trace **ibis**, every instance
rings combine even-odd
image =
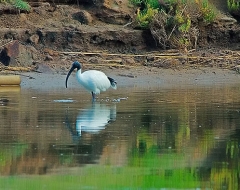
[[[100,94],[101,91],[106,91],[109,87],[113,87],[111,88],[115,89],[117,88],[117,82],[112,78],[106,76],[103,72],[95,70],[89,70],[82,73],[82,65],[78,61],[74,61],[71,68],[68,73],[66,79],[65,84],[67,89],[67,82],[69,77],[74,70],[75,69],[77,69],[76,77],[79,83],[88,91],[92,94],[92,100],[95,101],[95,98],[96,94]]]

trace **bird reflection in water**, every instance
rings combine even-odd
[[[83,133],[84,132],[91,134],[98,134],[100,131],[105,129],[108,124],[116,120],[116,104],[108,105],[101,103],[96,103],[90,105],[88,108],[82,109],[79,112],[76,121],[76,126],[74,130],[69,124],[68,118],[66,118],[66,123],[69,130],[72,136],[74,141],[76,141]]]
[[[116,106],[115,104],[111,107],[104,105],[106,104],[94,103],[96,104],[92,104],[90,108],[82,110],[79,112],[76,123],[76,129],[79,135],[81,136],[81,134],[84,130],[84,132],[93,133],[97,133],[104,129],[105,129],[106,125],[111,122],[116,120]]]

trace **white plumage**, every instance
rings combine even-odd
[[[77,73],[76,77],[79,83],[86,89],[91,92],[95,92],[93,93],[98,94],[102,91],[105,91],[111,86],[110,82],[107,77],[104,73],[96,70],[85,71],[82,74],[80,69]]]
[[[72,66],[67,76],[66,81],[66,89],[67,87],[67,81],[70,75],[75,68],[77,69],[77,72],[76,77],[79,83],[88,91],[92,93],[92,97],[94,101],[95,100],[95,96],[96,94],[100,94],[101,91],[106,91],[109,87],[113,87],[111,88],[115,89],[117,88],[116,84],[117,84],[115,80],[111,78],[106,76],[103,72],[95,70],[89,70],[82,73],[81,70],[82,66],[81,65],[78,61],[74,61],[76,62],[73,62]]]
[[[93,133],[97,133],[102,130],[105,129],[106,125],[113,121],[115,121],[116,117],[116,106],[115,104],[111,106],[111,107],[104,104],[94,103],[96,104],[91,105],[89,108],[81,110],[78,115],[76,122],[76,132],[77,130],[79,136],[81,136],[81,134],[84,130],[84,132]]]

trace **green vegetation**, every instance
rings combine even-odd
[[[239,10],[240,6],[240,2],[233,0],[228,0],[227,3],[228,8],[230,12],[234,12]]]
[[[171,171],[167,171],[168,175],[166,177],[166,172],[163,170],[159,170],[159,168],[149,168],[123,167],[99,166],[94,166],[92,167],[88,167],[82,168],[82,172],[77,175],[54,175],[50,176],[20,177],[15,176],[11,177],[1,177],[0,179],[1,187],[4,189],[16,189],[20,190],[31,189],[38,189],[36,190],[47,189],[55,190],[63,189],[61,190],[70,189],[135,189],[139,189],[164,188],[185,188],[187,189],[196,188],[200,185],[195,179],[194,172],[190,171],[186,168],[187,169],[177,169],[172,173]],[[152,173],[157,172],[154,174]]]
[[[216,12],[214,7],[210,5],[209,6],[208,0],[203,0],[200,7],[201,9],[202,14],[203,18],[203,20],[207,23],[211,23],[215,20],[216,16]]]
[[[6,166],[6,164],[10,161],[12,160],[10,159],[14,159],[21,155],[27,150],[28,146],[27,144],[25,144],[17,143],[13,145],[4,145],[6,146],[0,145],[0,170],[1,172],[1,168]]]
[[[130,0],[130,3],[137,7],[136,20],[138,24],[141,28],[149,28],[149,25],[154,17],[154,15],[158,13],[159,8],[159,4],[158,0]]]
[[[24,10],[29,11],[30,10],[30,6],[27,2],[20,0],[15,0],[12,2],[14,6],[15,7],[20,10]]]
[[[30,6],[28,3],[22,0],[0,0],[0,3],[9,4],[13,5],[16,9],[20,10],[29,11],[31,7]]]
[[[180,1],[176,0],[163,1],[155,0],[129,0],[135,7],[136,5],[137,11],[136,22],[140,28],[148,29],[149,28],[154,38],[158,43],[161,46],[165,49],[168,48],[179,48],[185,50],[191,48],[196,48],[197,41],[199,33],[199,25],[204,24],[208,24],[212,23],[215,19],[217,14],[214,7],[209,4],[208,0],[198,0],[194,1],[190,0],[184,0]]]
[[[137,13],[137,17],[136,19],[139,24],[140,27],[143,28],[148,28],[148,27],[154,16],[158,11],[156,11],[158,10],[151,7],[148,4],[148,8],[144,11],[140,12],[142,11],[138,11]]]

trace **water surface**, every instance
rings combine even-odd
[[[111,90],[100,95],[94,104],[91,100],[91,95],[77,88],[64,89],[50,89],[42,91],[17,87],[13,88],[0,87],[0,179],[1,189],[162,189],[197,189],[239,189],[239,169],[240,111],[240,86],[235,85],[202,86],[198,87],[192,85],[184,88],[180,87],[163,88],[159,87],[132,87],[120,88],[116,91]]]

